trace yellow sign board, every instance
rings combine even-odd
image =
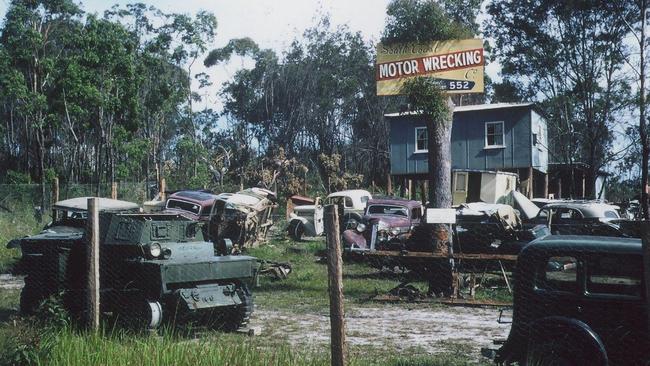
[[[402,85],[409,78],[420,76],[432,77],[438,80],[442,88],[448,93],[479,93],[484,92],[484,66],[483,39],[468,39],[466,40],[436,41],[424,44],[408,43],[385,45],[380,42],[377,46],[377,62],[376,69],[377,95],[396,95],[401,94]]]

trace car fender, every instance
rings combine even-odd
[[[539,319],[531,323],[530,334],[528,339],[529,345],[557,339],[560,337],[568,337],[573,340],[576,352],[581,352],[582,360],[586,364],[597,366],[608,366],[608,356],[604,345],[600,337],[593,330],[589,325],[579,320],[571,318],[558,316],[552,316]]]
[[[294,221],[299,221],[306,225],[308,224],[308,220],[306,218],[302,217],[299,216],[294,213],[291,213],[289,217],[290,218],[289,223],[293,222]]]
[[[367,249],[367,242],[364,236],[355,229],[349,229],[344,231],[342,236],[343,240],[344,248],[351,249],[355,248],[362,249]]]

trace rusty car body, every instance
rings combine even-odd
[[[248,247],[256,246],[265,240],[269,229],[273,225],[272,212],[277,206],[277,199],[275,193],[269,190],[261,188],[250,188],[234,193],[225,193],[217,194],[207,191],[186,190],[177,192],[169,196],[166,203],[164,212],[180,214],[191,219],[204,223],[202,229],[205,237],[211,240],[216,241],[228,239],[232,245],[235,251]]]
[[[369,200],[363,216],[356,226],[343,231],[343,243],[346,250],[354,251],[371,250],[398,250],[403,249],[404,244],[408,239],[414,227],[420,224],[423,214],[423,208],[420,201],[392,198],[374,199]]]
[[[288,213],[289,221],[287,232],[292,239],[297,241],[301,240],[303,236],[318,236],[323,235],[324,228],[323,221],[323,206],[319,199],[315,199],[313,204],[296,206]],[[339,204],[343,206],[344,212],[344,216],[343,221],[344,227],[351,226],[355,226],[361,219],[368,200],[372,199],[372,194],[366,190],[355,189],[330,193],[325,199],[325,204]]]

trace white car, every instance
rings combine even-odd
[[[319,204],[321,200],[317,199],[314,205],[303,205],[294,207],[292,212],[289,213],[289,218],[288,233],[291,238],[297,241],[304,236],[318,236],[324,234],[323,211],[323,205]],[[332,193],[326,197],[325,204],[342,204],[344,208],[344,220],[346,227],[352,223],[360,221],[367,203],[372,197],[371,193],[365,190],[356,189],[358,190],[347,190]],[[345,230],[345,226],[341,230]]]

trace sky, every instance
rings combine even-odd
[[[152,5],[166,12],[193,14],[200,10],[211,11],[217,18],[217,35],[214,42],[208,49],[222,47],[232,38],[250,37],[262,48],[270,48],[279,53],[287,49],[293,39],[300,36],[308,28],[314,25],[322,15],[329,14],[332,26],[347,25],[352,32],[360,32],[366,40],[375,43],[379,40],[385,21],[385,9],[390,0],[231,0],[162,0],[154,1],[138,0],[148,5]],[[252,66],[244,59],[236,57],[228,63],[221,64],[206,70],[201,63],[192,71],[205,72],[209,75],[213,84],[199,107],[220,110],[222,103],[216,95],[222,84],[230,79],[239,68]],[[139,1],[111,0],[106,1],[96,0],[81,1],[81,6],[84,11],[101,15],[114,4],[123,5]],[[487,65],[486,72],[494,80],[498,80],[498,65]],[[10,0],[0,0],[0,16],[4,17]]]

